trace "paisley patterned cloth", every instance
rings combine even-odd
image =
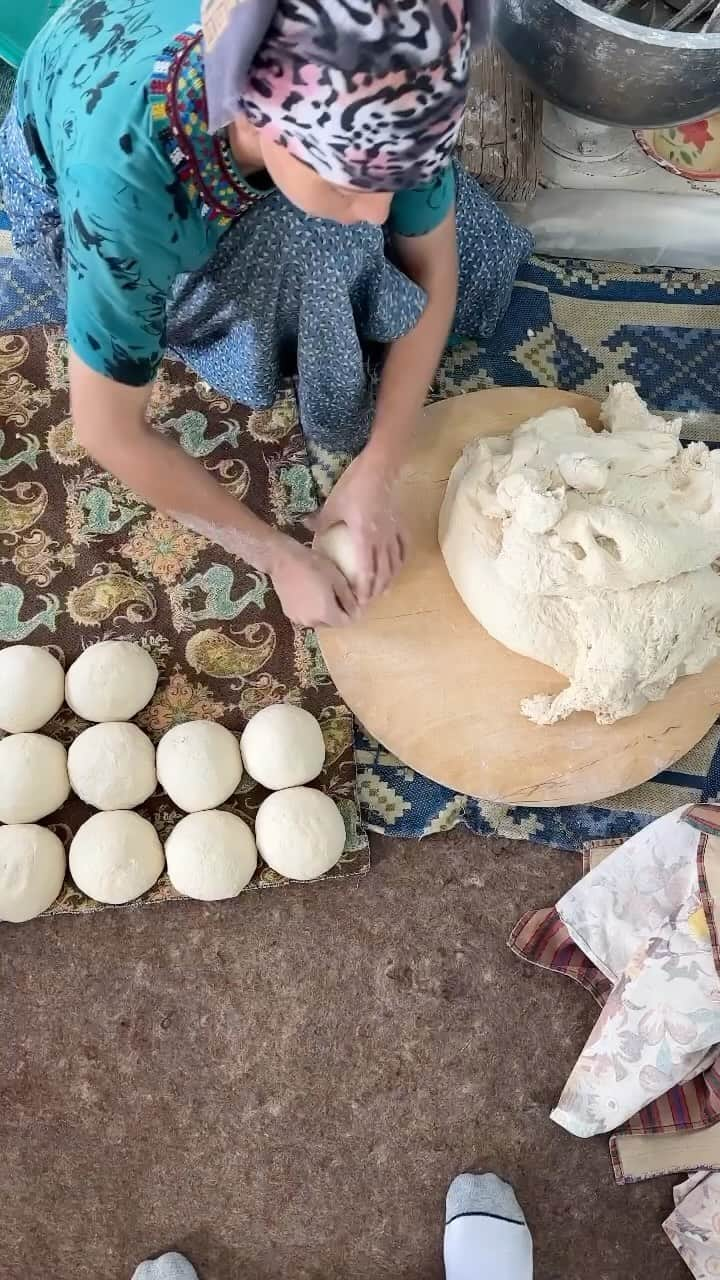
[[[46,646],[67,665],[89,644],[105,638],[137,640],[152,654],[162,672],[156,695],[137,720],[155,742],[172,724],[209,717],[238,732],[256,710],[283,699],[300,703],[318,717],[326,740],[327,764],[319,783],[337,803],[347,824],[345,855],[331,876],[363,871],[369,866],[368,847],[356,803],[351,717],[330,680],[318,651],[314,633],[294,628],[284,617],[269,580],[145,504],[92,462],[75,440],[69,415],[66,341],[60,329],[34,328],[0,335],[0,639],[0,645],[23,642]],[[316,506],[314,487],[292,395],[281,397],[272,409],[248,413],[176,363],[162,365],[150,411],[157,431],[176,437],[226,488],[264,518],[288,530]],[[142,809],[164,839],[181,815],[164,794],[156,793]],[[75,798],[48,821],[66,843],[90,811]],[[248,778],[227,806],[251,822],[263,795]],[[65,706],[46,730],[67,745],[86,726]],[[96,907],[68,881],[52,912],[87,910]],[[164,876],[142,902],[178,897]],[[280,878],[262,867],[254,884],[276,884]]]

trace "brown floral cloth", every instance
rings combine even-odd
[[[134,639],[151,653],[161,672],[156,695],[136,720],[155,742],[174,724],[198,718],[214,719],[238,733],[255,711],[285,699],[301,704],[319,719],[327,745],[326,768],[318,783],[335,800],[345,819],[348,842],[333,876],[366,871],[370,861],[356,799],[351,713],[342,702],[323,663],[314,633],[294,627],[283,615],[269,579],[145,504],[90,459],[74,438],[69,412],[66,343],[61,330],[37,328],[0,335],[0,646],[21,642],[47,647],[67,666],[90,644],[103,639]],[[305,538],[298,521],[316,506],[316,487],[297,418],[294,396],[287,391],[271,410],[251,412],[217,393],[178,362],[167,360],[159,373],[150,412],[155,429],[175,438],[227,488],[259,515]],[[66,843],[92,810],[74,797],[46,822]],[[160,790],[139,811],[152,820],[163,840],[182,815]],[[247,777],[226,807],[251,822],[265,793]],[[67,745],[87,725],[64,706],[45,731]],[[68,879],[51,913],[98,909]],[[165,875],[140,902],[158,902],[178,897]],[[282,883],[272,870],[261,867],[253,885]]]

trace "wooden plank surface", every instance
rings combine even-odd
[[[532,198],[538,186],[541,165],[542,103],[492,45],[474,52],[471,65],[471,79],[467,107],[458,152],[464,166],[482,182],[484,187],[499,199],[507,201],[523,201]]]
[[[596,802],[644,782],[676,761],[703,737],[720,711],[720,661],[698,675],[679,680],[662,701],[650,704],[638,714],[601,727],[590,713],[576,713],[554,726],[537,726],[521,715],[520,700],[537,693],[556,694],[568,683],[559,672],[512,652],[491,638],[464,606],[449,577],[437,542],[437,520],[448,476],[464,445],[477,435],[497,436],[558,404],[575,405],[592,425],[598,425],[599,403],[577,394],[542,388],[495,389],[444,400],[426,410],[401,479],[400,500],[413,551],[408,563],[386,594],[374,602],[358,622],[344,629],[318,631],[324,658],[341,695],[367,730],[407,765],[458,793],[509,804],[548,806]]]

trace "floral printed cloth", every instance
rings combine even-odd
[[[674,1189],[675,1210],[663,1225],[665,1232],[697,1280],[716,1280],[720,1273],[720,1175],[703,1171],[693,1175]]]
[[[701,898],[697,853],[698,832],[681,821],[684,808],[663,817],[630,839],[560,900],[556,909],[574,942],[613,984],[603,1011],[571,1075],[552,1118],[570,1132],[583,1137],[614,1130],[652,1100],[701,1071],[716,1056],[720,1033],[720,982],[714,961],[712,943]]]
[[[675,1210],[663,1227],[697,1280],[720,1278],[720,1171],[720,1145],[715,1138],[720,1120],[720,947],[718,943],[718,909],[720,905],[720,806],[708,804],[676,809],[612,850],[591,848],[590,871],[552,908],[526,914],[514,929],[509,944],[516,954],[538,966],[566,974],[592,993],[603,1009],[566,1085],[552,1119],[574,1134],[585,1137],[623,1127],[611,1142],[616,1178],[628,1182],[681,1169],[692,1171],[692,1176],[675,1189]]]

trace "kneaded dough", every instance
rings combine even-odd
[[[148,703],[154,694],[158,678],[158,669],[153,659],[140,645],[127,641],[101,641],[84,651],[68,669],[65,684],[65,696],[68,704],[77,715],[91,722],[129,721]]]
[[[36,917],[49,908],[59,895],[65,877],[66,859],[62,843],[53,832],[34,824],[0,826],[0,920],[15,923],[23,922]]]
[[[95,814],[80,826],[71,843],[69,857],[70,872],[77,887],[95,901],[112,905],[119,905],[134,900],[151,888],[163,871],[164,857],[162,846],[154,827],[150,822],[132,811],[110,811]]]
[[[309,712],[293,704],[281,703],[264,708],[251,718],[241,737],[240,744],[244,767],[250,777],[269,790],[277,790],[302,785],[316,778],[322,771],[325,760],[325,743],[319,723]]]
[[[18,733],[0,740],[0,823],[33,823],[55,811],[64,804],[70,793],[66,751],[62,744],[44,735],[35,733]]]
[[[225,727],[215,722],[198,720],[174,726],[159,741],[156,759],[158,780],[176,806],[188,813],[215,808],[224,803],[237,788],[242,778],[242,764],[239,744],[234,735]]]
[[[348,525],[343,522],[339,522],[317,536],[314,543],[315,549],[321,552],[338,567],[352,588],[356,586],[359,576],[357,554],[354,541]]]
[[[613,386],[600,412],[606,429],[595,433],[572,407],[555,408],[503,437],[480,437],[467,447],[451,473],[440,515],[439,541],[450,576],[469,610],[497,641],[564,674],[570,683],[557,697],[541,693],[523,701],[521,711],[538,724],[552,724],[579,709],[592,712],[600,724],[609,724],[663,697],[678,677],[699,672],[720,655],[720,574],[712,567],[720,553],[720,454],[699,443],[679,444],[680,418],[669,422],[650,413],[630,383]]]
[[[68,771],[72,789],[86,803],[100,810],[132,809],[141,804],[152,794],[156,786],[155,749],[149,737],[136,726],[126,722],[112,722],[93,725],[78,735],[68,750]]]
[[[45,649],[26,645],[12,645],[0,650],[0,729],[10,733],[33,732],[42,728],[57,713],[64,700],[65,674],[59,661]]]
[[[189,814],[177,824],[166,841],[165,850],[168,876],[175,889],[185,896],[205,901],[221,900],[237,896],[249,883],[257,867],[257,850],[252,831],[239,816],[217,809]]]
[[[289,879],[305,881],[318,878],[331,869],[339,860],[344,850],[346,835],[344,822],[341,813],[329,796],[314,788],[298,787],[273,793],[261,804],[256,817],[255,836],[258,850],[265,863],[279,874]]]

